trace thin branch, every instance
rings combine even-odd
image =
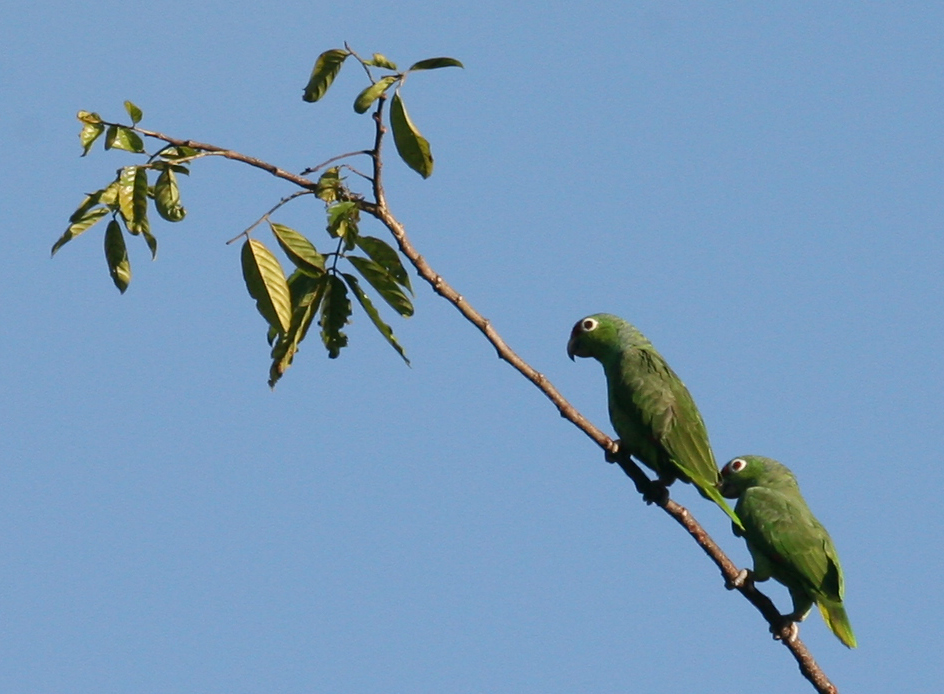
[[[373,162],[373,191],[375,202],[358,201],[359,206],[386,226],[397,242],[400,249],[423,279],[428,282],[434,291],[452,304],[470,322],[479,329],[495,349],[500,359],[504,360],[535,385],[557,408],[561,416],[570,421],[601,447],[606,455],[614,457],[627,476],[631,478],[639,492],[644,494],[653,489],[653,481],[628,457],[619,455],[617,444],[572,406],[546,377],[532,367],[510,348],[488,320],[481,314],[438,273],[434,270],[412,244],[403,226],[392,214],[387,206],[383,187],[381,147],[385,130],[381,117],[383,105],[382,100],[374,114],[375,126],[375,144],[371,154]],[[736,588],[763,616],[785,646],[791,651],[803,675],[820,694],[837,694],[838,690],[829,680],[798,636],[794,638],[790,627],[768,597],[757,589],[751,580]],[[658,505],[685,529],[719,569],[727,585],[733,585],[738,577],[738,569],[688,510],[672,500],[665,494]]]
[[[281,207],[292,200],[301,196],[313,194],[313,191],[307,190],[301,190],[284,197],[274,206],[261,217],[242,232],[230,240],[226,241],[226,245],[230,245],[242,237],[248,238],[250,232]]]
[[[361,150],[359,151],[355,151],[333,157],[313,167],[307,168],[299,174],[302,176],[306,176],[315,173],[322,168],[336,161],[361,154],[369,155],[371,152],[368,150]]]
[[[361,65],[365,71],[370,82],[373,84],[376,82],[372,75],[366,62],[345,42],[345,48]]]
[[[132,130],[145,136],[161,140],[177,147],[187,147],[203,151],[214,155],[241,162],[262,170],[278,178],[288,181],[313,192],[316,188],[317,183],[309,179],[282,169],[257,158],[245,155],[235,151],[213,145],[192,140],[183,140],[171,137],[159,132],[148,130],[135,126],[126,126],[102,121],[104,125],[116,125]]]

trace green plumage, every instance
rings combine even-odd
[[[838,556],[829,534],[813,515],[802,496],[795,478],[790,470],[775,460],[758,456],[742,456],[731,461],[722,469],[722,490],[725,496],[737,499],[735,510],[743,524],[743,530],[735,528],[735,534],[744,536],[754,562],[754,581],[763,581],[772,577],[789,589],[795,610],[787,618],[800,622],[816,603],[828,627],[848,648],[856,647],[856,640],[842,603],[844,592],[843,575]]]
[[[620,448],[654,471],[666,487],[677,478],[694,484],[702,495],[718,504],[737,525],[741,523],[719,492],[720,477],[703,420],[687,388],[652,345],[634,326],[614,315],[594,314],[579,321],[573,328],[567,348],[569,357],[593,357],[602,364],[607,379],[609,415],[620,441]]]

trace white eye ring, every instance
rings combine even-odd
[[[594,330],[599,324],[597,320],[593,318],[586,318],[582,320],[580,325],[583,332],[589,332]]]
[[[730,472],[736,474],[742,471],[746,467],[747,463],[744,459],[738,458],[730,461],[729,468]]]

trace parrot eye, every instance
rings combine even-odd
[[[589,332],[595,329],[598,325],[598,321],[593,318],[586,318],[579,324],[583,332]]]
[[[728,466],[730,472],[736,474],[742,471],[746,467],[747,463],[744,459],[738,458],[731,461]]]

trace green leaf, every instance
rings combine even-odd
[[[329,206],[327,210],[328,221],[327,232],[334,238],[343,238],[348,251],[354,247],[354,242],[358,233],[359,210],[355,202],[349,201]]]
[[[69,219],[70,223],[76,222],[83,218],[93,208],[102,203],[101,198],[106,189],[101,189],[86,196],[76,210],[72,214]]]
[[[392,85],[399,79],[399,76],[386,76],[364,89],[357,97],[354,103],[354,108],[355,112],[360,114],[365,113],[376,100]]]
[[[81,144],[83,147],[83,152],[81,156],[86,156],[94,143],[105,130],[105,126],[99,122],[86,122],[82,130],[79,135]]]
[[[322,53],[317,59],[303,94],[303,100],[307,102],[316,102],[322,98],[338,74],[345,60],[350,54],[347,50],[339,49],[332,49]]]
[[[325,171],[318,181],[316,191],[316,196],[320,199],[327,203],[331,203],[337,200],[339,192],[343,188],[339,174],[339,167],[333,167]]]
[[[96,207],[91,209],[86,209],[81,216],[76,217],[75,213],[70,219],[71,223],[63,234],[53,245],[51,251],[53,257],[61,247],[85,231],[103,218],[110,211],[105,207]],[[93,196],[89,196],[85,199],[87,201]],[[77,212],[83,208],[85,201]]]
[[[247,239],[242,248],[241,257],[243,276],[249,293],[256,301],[257,308],[267,322],[281,333],[285,333],[289,329],[292,314],[290,293],[286,279],[277,258],[260,242],[254,239]]]
[[[118,181],[118,194],[117,199],[120,211],[125,220],[129,222],[133,219],[134,210],[133,209],[134,188],[137,166],[123,167],[119,172]]]
[[[126,100],[124,103],[125,108],[134,125],[135,125],[142,120],[143,114],[140,108],[138,107],[130,101]]]
[[[90,112],[81,110],[77,112],[77,119],[84,123],[101,123],[101,116],[95,112]]]
[[[170,222],[179,222],[186,216],[186,209],[180,205],[180,195],[173,166],[166,166],[159,175],[154,187],[154,196],[155,206],[159,215],[164,219]]]
[[[297,270],[288,280],[294,308],[289,331],[283,335],[278,336],[271,353],[272,359],[269,375],[269,386],[273,387],[291,364],[300,343],[305,337],[315,315],[316,315],[329,281],[328,275],[323,274],[320,278],[316,279]],[[271,340],[276,340],[276,336],[270,331]]]
[[[113,219],[106,228],[104,239],[105,255],[111,277],[115,285],[121,293],[125,292],[131,281],[131,275],[130,264],[125,243],[120,225],[117,220]]]
[[[373,305],[369,298],[360,286],[357,278],[352,275],[346,273],[342,273],[345,280],[364,310],[368,315],[373,324],[386,340],[397,352],[407,365],[411,365],[409,359],[405,356],[405,352],[395,337],[391,328],[381,319],[377,310]]]
[[[337,358],[342,348],[347,346],[348,338],[340,329],[348,322],[351,312],[351,303],[347,296],[347,289],[343,281],[336,275],[328,275],[327,291],[322,301],[320,323],[322,340],[329,353],[329,358]]]
[[[345,256],[364,278],[380,295],[388,304],[402,316],[407,317],[412,316],[414,312],[412,303],[390,273],[372,260],[354,255]]]
[[[455,67],[464,68],[464,65],[459,61],[455,59],[447,57],[440,57],[422,60],[412,65],[409,69],[409,71],[427,70],[448,67]]]
[[[144,153],[144,149],[143,142],[138,134],[126,127],[111,125],[106,132],[105,147],[106,150],[114,148],[137,153]]]
[[[428,141],[422,136],[411,121],[398,92],[392,98],[390,113],[390,120],[396,148],[401,158],[409,167],[425,178],[430,176],[433,169],[433,162]]]
[[[373,261],[385,269],[398,283],[406,288],[412,294],[413,292],[409,276],[400,259],[399,253],[384,241],[378,238],[368,236],[358,237],[356,242],[359,247],[368,254]]]
[[[284,225],[272,223],[270,220],[269,225],[280,246],[292,262],[303,272],[312,276],[317,277],[325,272],[325,265],[324,258],[307,238],[298,232]]]
[[[190,158],[199,154],[199,150],[190,147],[182,146],[175,146],[171,147],[168,147],[160,151],[160,156],[166,159],[172,160],[179,159]]]
[[[142,229],[142,234],[146,242],[151,253],[152,261],[156,259],[157,251],[157,242],[156,238],[152,235],[149,229]]]
[[[108,186],[101,191],[100,203],[111,207],[115,210],[114,206],[117,204],[119,191],[119,182],[116,180],[111,182]]]
[[[121,169],[118,180],[118,203],[121,214],[124,219],[129,232],[136,235],[146,228],[149,230],[149,223],[147,217],[147,195],[148,189],[146,168],[141,166],[131,166]]]
[[[133,217],[129,229],[131,233],[135,234],[150,230],[147,216],[148,200],[148,191],[147,168],[143,167],[136,167],[136,170],[133,185],[132,207]]]
[[[385,69],[396,70],[398,69],[396,65],[382,54],[374,53],[371,60],[365,62],[370,65]]]
[[[108,127],[104,144],[104,148],[108,150],[112,148],[117,137],[118,130],[118,126],[114,125],[107,126]]]

